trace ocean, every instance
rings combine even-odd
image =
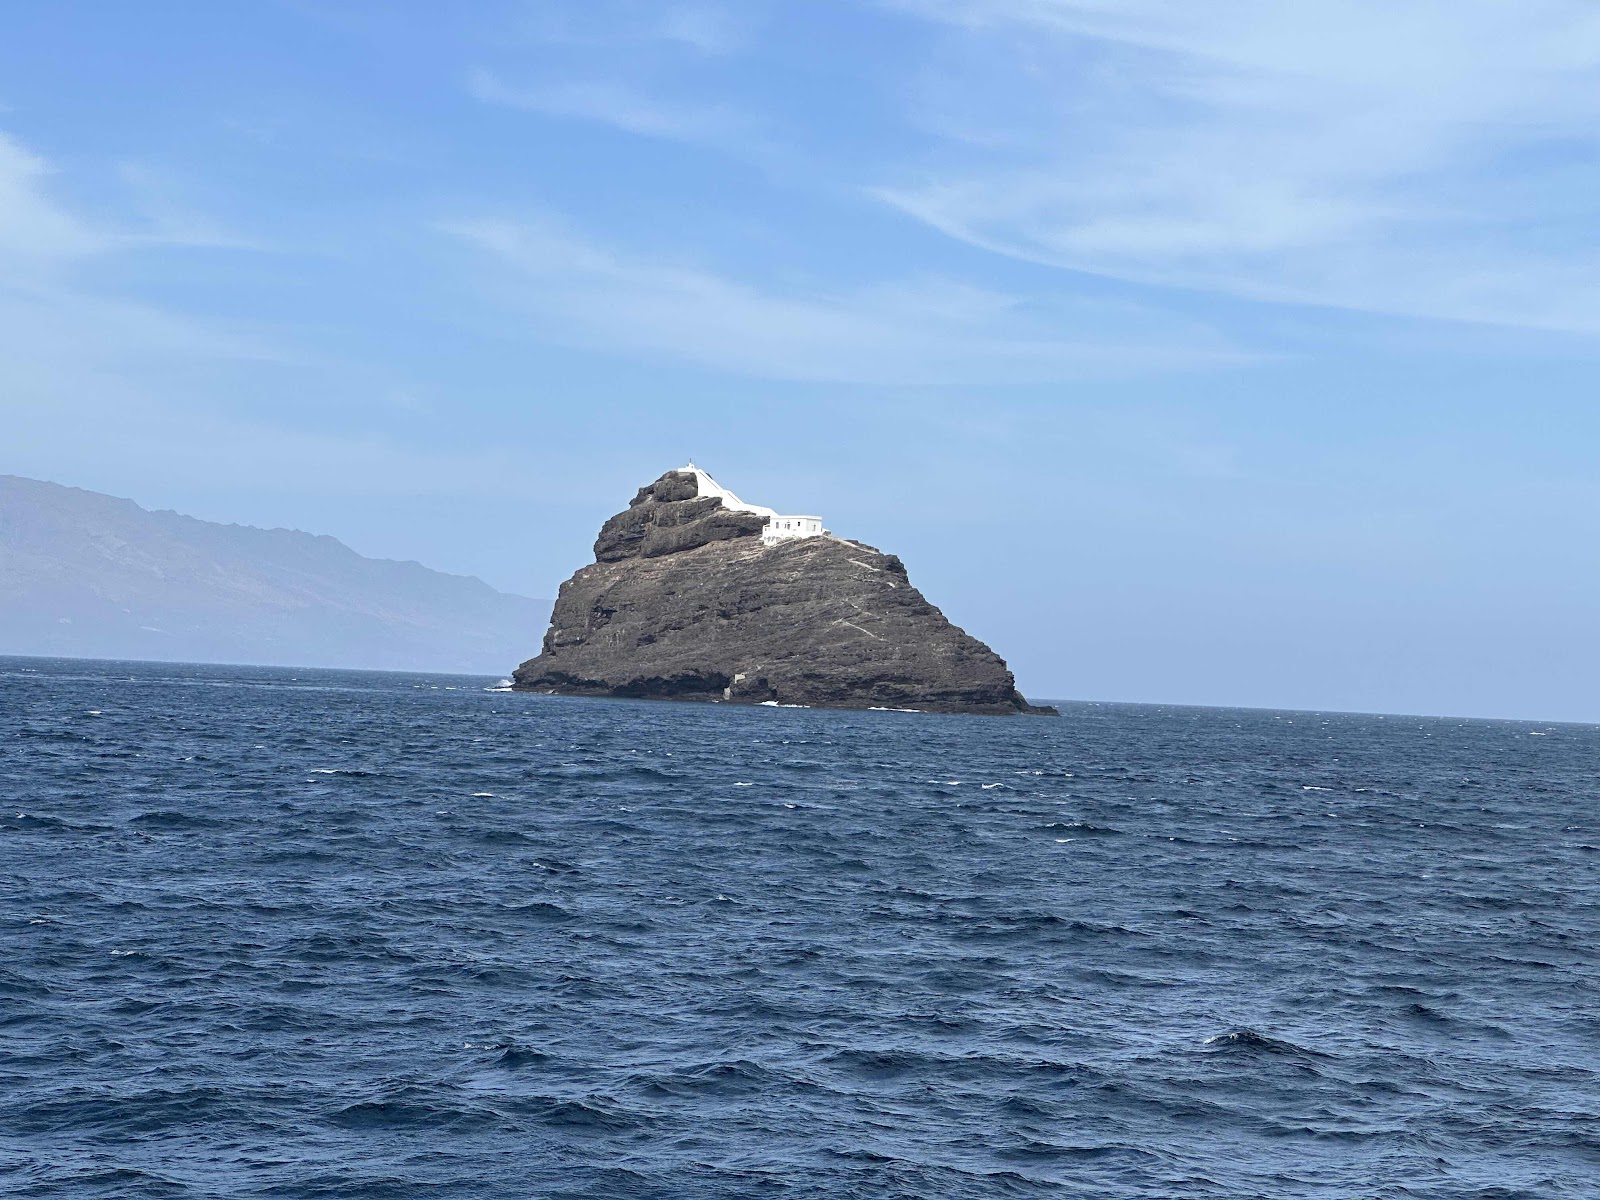
[[[0,676],[0,1191],[9,1197],[1179,1198],[1584,1198],[1600,1197],[1600,728],[1511,722],[1067,703],[1059,720],[709,706],[514,695],[479,677],[4,659]]]

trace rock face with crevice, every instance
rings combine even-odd
[[[695,475],[670,471],[639,491],[627,509],[606,521],[595,544],[595,560],[562,585],[540,655],[517,668],[512,681],[519,690],[579,695],[862,708],[906,708],[936,712],[995,714],[1054,714],[1056,710],[1030,705],[1020,694],[1004,661],[985,645],[953,625],[910,584],[900,559],[860,543],[824,535],[764,546],[760,536],[766,519],[755,513],[728,510],[717,497],[701,497]]]

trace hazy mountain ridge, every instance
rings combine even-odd
[[[0,653],[384,668],[504,672],[544,628],[547,602],[498,592],[479,579],[433,571],[417,563],[365,558],[329,535],[210,522],[168,511],[148,511],[127,499],[15,476],[0,476]]]

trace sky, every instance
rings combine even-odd
[[[692,458],[748,501],[824,516],[832,530],[900,554],[927,597],[1005,656],[1033,697],[1600,721],[1600,375],[1600,9],[1589,0],[652,0],[170,2],[11,0],[0,15],[0,471],[59,481],[217,520],[330,532],[364,554],[413,560],[543,598],[588,558],[596,528],[643,484]]]

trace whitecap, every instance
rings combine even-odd
[[[495,794],[487,792],[476,792],[471,795],[476,798],[495,798]]]
[[[1002,783],[993,783],[981,785],[982,790],[991,790],[1003,788],[1006,786]]]

